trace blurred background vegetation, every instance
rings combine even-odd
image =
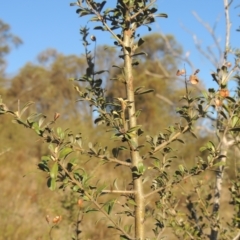
[[[48,233],[51,228],[45,219],[48,214],[52,218],[57,215],[62,215],[62,221],[57,228],[53,230],[53,239],[71,239],[71,235],[76,226],[78,210],[77,196],[59,191],[51,192],[46,185],[46,177],[41,171],[37,169],[37,165],[42,156],[48,151],[46,147],[37,137],[34,133],[30,131],[13,124],[9,116],[5,115],[0,118],[0,177],[1,181],[0,216],[0,240],[39,239],[49,239]],[[0,94],[9,104],[12,109],[16,108],[19,98],[22,104],[32,101],[36,102],[30,110],[44,113],[48,119],[52,119],[55,112],[60,113],[60,117],[57,123],[63,129],[69,128],[76,133],[81,132],[84,137],[90,136],[93,143],[100,138],[109,145],[110,134],[106,134],[106,129],[100,126],[96,132],[97,126],[93,123],[96,116],[85,103],[77,102],[78,96],[73,84],[69,78],[82,76],[86,68],[86,57],[73,55],[65,56],[59,53],[54,49],[48,49],[38,55],[38,64],[27,63],[13,78],[5,75],[5,58],[12,48],[21,44],[21,39],[11,33],[10,26],[0,20]],[[141,50],[147,53],[147,57],[138,58],[139,64],[134,68],[136,85],[143,86],[147,89],[154,89],[153,93],[137,96],[137,108],[142,110],[139,120],[147,134],[157,134],[157,130],[166,128],[175,122],[176,115],[176,108],[181,105],[180,98],[184,92],[184,82],[176,76],[179,61],[168,52],[167,42],[181,57],[182,47],[172,35],[162,36],[158,34],[152,34],[144,37],[146,43],[142,46]],[[106,46],[97,46],[96,69],[105,69],[110,72],[105,77],[107,95],[111,98],[124,96],[124,90],[121,84],[121,80],[119,69],[110,67],[120,61],[117,53],[113,48]],[[185,146],[179,148],[178,154],[182,158],[176,160],[176,166],[180,163],[190,166],[194,163],[196,156],[200,154],[199,149],[212,135],[210,122],[199,123],[200,138],[196,139],[189,135],[185,136]],[[94,225],[85,219],[82,227],[87,230],[84,239],[109,239],[113,239],[110,231],[106,234],[106,227],[103,220]],[[190,189],[191,182],[185,182],[177,191],[182,194],[178,197],[183,200],[180,206],[184,206],[184,194]],[[96,174],[96,179],[103,181],[111,177],[118,177],[100,170]],[[88,159],[82,159],[83,164],[87,165],[90,171],[94,171],[97,163]],[[235,163],[234,157],[227,171],[226,178],[230,178],[234,175]],[[191,92],[199,94],[203,87],[200,82],[199,87],[191,86]],[[211,184],[211,173],[202,177],[206,184]],[[120,167],[117,173],[124,174]],[[91,219],[94,213],[86,217]],[[224,186],[226,193],[228,186]]]

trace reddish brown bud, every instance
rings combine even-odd
[[[52,221],[54,224],[58,224],[62,219],[62,216],[55,216]]]
[[[199,82],[199,80],[197,76],[195,75],[190,75],[189,80],[192,84],[198,84]]]
[[[60,114],[59,113],[55,113],[54,116],[54,121],[56,121],[60,116]]]
[[[82,199],[78,199],[77,205],[81,208],[83,207],[83,200]]]
[[[184,75],[185,74],[185,70],[183,69],[181,70],[177,70],[177,71],[176,75],[179,76]]]
[[[229,90],[227,89],[221,89],[219,92],[220,96],[224,98],[229,96]]]

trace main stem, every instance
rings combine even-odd
[[[215,223],[211,228],[210,240],[216,240],[218,239],[219,227],[218,223],[219,217],[219,212],[221,195],[222,187],[224,172],[224,167],[226,163],[226,157],[220,157],[222,158],[218,161],[223,164],[219,166],[216,172],[216,183],[214,196],[213,211],[214,212],[212,212],[215,217]],[[229,14],[229,1],[227,0],[223,0],[225,12],[226,28],[226,34],[225,47],[223,59],[223,64],[227,63],[227,58],[229,50],[230,40],[230,28],[231,26]],[[220,155],[225,156],[227,155],[228,149],[228,140],[226,136],[227,130],[226,128],[220,140]],[[219,130],[223,129],[221,115],[218,113],[217,119]]]
[[[131,140],[133,143],[129,143],[132,165],[133,165],[132,170],[133,185],[135,194],[135,204],[136,202],[135,211],[135,238],[139,240],[143,240],[144,238],[144,198],[142,182],[142,177],[137,176],[134,172],[142,161],[142,159],[138,151],[134,149],[138,146],[138,137],[135,133]],[[131,103],[131,107],[128,108],[129,126],[131,128],[135,127],[137,124],[135,113],[135,104],[133,84],[134,80],[132,70],[132,60],[131,53],[128,49],[132,49],[132,31],[129,26],[129,28],[124,29],[123,35],[123,40],[124,44],[123,48],[124,58],[124,72],[126,84],[126,92],[127,98]],[[130,15],[127,9],[125,16],[125,21],[127,21]]]

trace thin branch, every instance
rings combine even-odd
[[[158,74],[148,71],[150,70],[145,70],[145,74],[153,77],[165,79],[172,79],[174,78],[168,75],[167,77],[165,74]]]
[[[172,47],[169,41],[165,35],[163,33],[161,36],[164,40],[167,48],[170,54],[175,57],[185,62],[191,67],[191,68],[193,72],[195,68],[194,67],[190,60],[188,59],[187,55],[184,57],[183,57],[176,52]]]
[[[219,41],[216,36],[214,30],[215,26],[214,28],[210,27],[210,25],[202,20],[194,10],[192,13],[199,23],[201,23],[206,29],[209,33],[211,37],[212,37],[215,44],[218,50],[219,54],[219,56],[222,56],[222,52],[221,47],[219,43]],[[216,23],[215,24],[216,26]]]
[[[144,199],[145,199],[155,194],[156,193],[160,192],[168,188],[173,186],[173,183],[168,183],[168,184],[162,187],[155,189],[155,190],[148,193],[144,195]],[[182,178],[178,183],[179,183],[186,180],[187,179],[196,175],[197,174],[191,174],[187,175],[188,176]]]
[[[231,5],[232,1],[228,2],[228,0],[223,0],[224,2],[225,15],[226,25],[226,30],[225,43],[225,47],[223,60],[224,60],[223,64],[227,62],[227,56],[229,51],[230,45],[230,32],[231,24],[229,14],[229,6]]]
[[[97,11],[92,7],[91,3],[87,0],[86,1],[87,5],[89,6],[92,11],[98,18],[106,28],[119,43],[123,46],[124,46],[124,44],[122,40],[113,32],[106,22],[103,16]]]
[[[157,93],[155,96],[164,101],[168,104],[172,106],[174,106],[174,104],[171,100],[164,96]]]
[[[1,156],[7,152],[11,150],[11,148],[7,148],[7,149],[2,151],[1,153],[0,151],[0,156]]]
[[[130,17],[130,20],[133,20],[135,18],[141,13],[146,10],[157,1],[155,0],[152,1],[146,6],[142,9],[140,10],[136,13]]]
[[[75,179],[72,175],[63,164],[59,161],[58,162],[59,165],[68,176],[70,178],[71,182],[78,186],[80,189],[84,191],[84,193],[86,196],[97,208],[112,224],[128,238],[132,240],[136,239],[134,238],[132,238],[124,229],[120,227],[118,223],[114,221],[110,215],[105,211],[104,210],[100,204],[95,200],[94,199],[87,191],[85,191],[81,183]]]
[[[104,193],[108,193],[123,194],[135,194],[135,191],[127,190],[103,190],[100,192]]]
[[[93,156],[97,158],[105,161],[117,163],[124,166],[131,167],[132,165],[131,163],[120,160],[116,158],[111,157],[107,157],[104,155],[95,155],[97,156]],[[79,151],[82,153],[86,152],[85,151],[83,148],[75,147],[74,150]]]
[[[185,126],[183,130],[177,133],[173,136],[167,141],[164,142],[154,149],[153,153],[155,153],[162,149],[163,148],[167,145],[171,143],[172,141],[176,140],[179,136],[183,134],[189,130],[189,126],[187,126],[189,125]]]
[[[125,166],[131,167],[133,165],[131,163],[125,162],[121,160],[119,160],[115,158],[108,158],[106,159],[110,162],[114,162]],[[100,158],[103,160],[105,160],[105,158]]]
[[[238,234],[232,239],[234,240],[238,240],[240,236],[240,232],[238,232]]]

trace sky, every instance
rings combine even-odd
[[[0,17],[3,21],[11,26],[11,32],[18,36],[23,40],[23,44],[17,48],[13,48],[11,52],[7,57],[7,66],[6,73],[9,75],[14,75],[28,62],[37,63],[37,55],[41,52],[49,48],[57,49],[57,51],[66,55],[73,54],[79,55],[83,53],[83,48],[79,31],[80,27],[86,26],[87,21],[87,17],[81,18],[76,14],[76,7],[70,7],[69,3],[75,0],[57,0],[23,1],[17,0],[5,1],[0,1]],[[196,12],[201,19],[212,27],[216,24],[215,34],[221,45],[223,47],[225,43],[225,18],[224,13],[223,0],[157,0],[157,4],[159,12],[168,14],[168,18],[158,18],[157,22],[152,25],[152,32],[156,32],[174,35],[179,44],[183,47],[184,52],[195,67],[200,69],[199,77],[203,79],[204,83],[209,86],[212,86],[212,79],[209,73],[215,70],[213,65],[205,58],[197,50],[193,40],[193,35],[197,36],[203,49],[210,45],[213,46],[214,42],[204,26],[194,17],[193,12]],[[235,31],[240,25],[240,7],[236,8],[240,3],[240,0],[234,0],[231,6],[230,15],[232,25],[230,42],[232,48],[239,48],[240,42],[240,33]],[[113,41],[110,36],[100,31],[92,31],[92,25],[88,24],[91,30],[91,34],[96,36],[99,44],[107,44],[111,45]],[[117,0],[109,0],[107,1],[112,7]],[[149,32],[143,30],[144,35]],[[181,69],[184,65],[178,67]]]

